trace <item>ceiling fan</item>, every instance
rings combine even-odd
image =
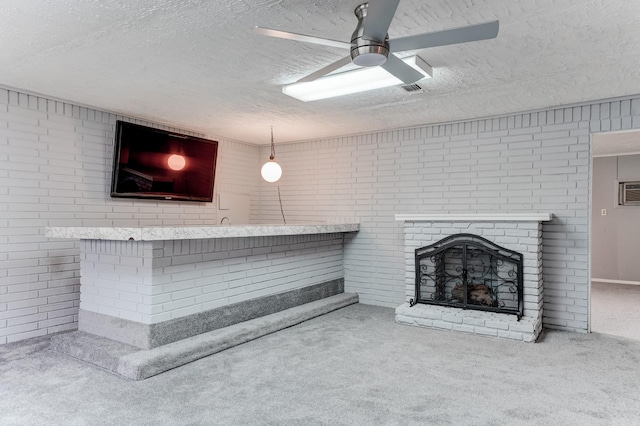
[[[393,53],[411,50],[415,50],[495,38],[499,29],[499,20],[445,30],[389,39],[387,32],[400,0],[370,0],[356,7],[354,12],[358,20],[356,28],[352,35],[350,43],[255,26],[253,30],[257,34],[327,46],[349,49],[351,54],[302,78],[297,82],[310,82],[328,74],[352,62],[356,65],[364,67],[380,66],[406,84],[412,84],[423,78],[422,74],[393,54]]]

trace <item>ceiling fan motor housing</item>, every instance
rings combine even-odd
[[[368,3],[362,3],[353,11],[358,19],[358,23],[356,28],[352,35],[351,42],[351,50],[350,52],[353,63],[360,66],[367,67],[379,66],[385,63],[389,54],[388,33],[383,41],[371,40],[363,38],[364,26],[364,19],[367,14],[367,9]]]

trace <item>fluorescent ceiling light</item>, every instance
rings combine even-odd
[[[287,95],[305,102],[310,101],[334,97],[387,87],[404,84],[403,82],[379,66],[367,68],[361,68],[353,70],[329,75],[310,82],[296,83],[282,86],[282,92]],[[423,79],[432,78],[432,68],[422,59],[415,55],[402,60],[425,76]]]

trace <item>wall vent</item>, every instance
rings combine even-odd
[[[640,181],[635,181],[633,182],[620,182],[619,187],[619,205],[633,205],[640,206]]]
[[[423,92],[423,88],[419,85],[416,83],[412,83],[414,84],[408,84],[400,86],[406,91],[411,93],[422,92]]]

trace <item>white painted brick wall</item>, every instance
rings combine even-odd
[[[284,171],[280,184],[285,214],[290,221],[312,221],[346,217],[359,219],[362,231],[348,239],[345,249],[345,291],[360,293],[360,302],[395,307],[405,299],[402,224],[393,220],[394,213],[476,213],[500,211],[507,213],[536,211],[554,213],[554,219],[543,226],[543,250],[545,297],[545,327],[581,331],[587,330],[589,276],[588,263],[590,133],[640,128],[640,98],[634,98],[479,120],[280,145],[276,150]],[[275,186],[262,183],[259,197],[261,221],[277,222],[280,214]],[[269,155],[266,146],[260,156]]]
[[[151,324],[177,318],[242,301],[292,290],[343,278],[343,234],[300,235],[299,236],[144,242],[114,241],[83,241],[81,309],[147,324]]]
[[[552,211],[557,217],[544,227],[544,263],[559,262],[559,267],[545,268],[545,327],[585,331],[588,311],[589,133],[640,128],[640,97],[508,116],[277,146],[277,154],[285,172],[280,184],[286,217],[290,223],[357,219],[363,224],[359,234],[348,236],[345,251],[345,278],[348,291],[359,292],[361,302],[395,307],[404,300],[402,224],[393,220],[393,213],[429,212]],[[78,243],[49,240],[42,235],[46,225],[150,226],[217,223],[214,205],[117,200],[108,198],[116,115],[0,88],[0,344],[76,327],[76,314],[65,314],[78,306]],[[268,157],[268,149],[221,139],[215,191],[251,195],[252,223],[282,223],[276,185],[261,182],[257,166]],[[23,324],[8,326],[9,320],[25,317],[32,318]],[[46,321],[64,317],[57,326]],[[35,319],[45,312],[48,319]]]
[[[125,226],[200,225],[217,224],[215,203],[162,202],[146,200],[111,199],[109,195],[113,156],[113,144],[116,119],[128,119],[111,114],[0,88],[0,344],[76,328],[79,299],[79,242],[46,239],[43,234],[45,226]],[[257,170],[259,147],[212,137],[220,141],[215,190],[248,195],[257,188],[259,175]],[[141,124],[154,125],[141,121],[134,121]]]

